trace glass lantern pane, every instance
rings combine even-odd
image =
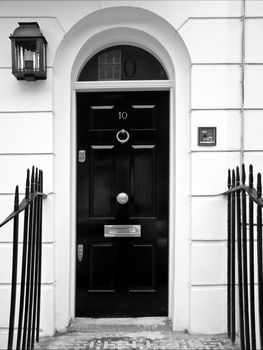
[[[21,46],[17,45],[15,47],[15,63],[16,67],[15,68],[19,70],[23,70],[24,66],[23,55],[23,48]]]
[[[35,68],[37,70],[39,70],[44,71],[46,66],[46,47],[42,39],[38,39],[37,43],[36,52],[37,64]]]
[[[43,45],[43,71],[45,69],[46,65],[46,47],[47,46]]]
[[[25,50],[36,51],[36,40],[16,40],[16,44],[23,48]]]
[[[15,52],[17,69],[20,70],[24,70],[28,71],[37,70],[39,69],[39,53],[37,50],[37,45],[35,40],[18,40],[20,41],[16,41]]]

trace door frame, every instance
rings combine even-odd
[[[72,209],[72,232],[76,232],[72,238],[72,249],[71,253],[74,261],[74,267],[72,270],[74,285],[74,289],[72,293],[74,305],[73,313],[75,316],[76,288],[76,251],[77,229],[77,222],[76,218],[77,206],[76,196],[77,190],[77,180],[76,176],[77,168],[77,132],[76,128],[77,116],[77,107],[76,96],[77,92],[107,92],[130,91],[169,91],[169,188],[168,233],[168,317],[170,320],[172,316],[173,286],[173,269],[174,239],[175,225],[173,212],[175,214],[175,193],[173,184],[173,180],[175,177],[175,167],[174,160],[175,158],[173,142],[173,136],[175,133],[175,121],[173,117],[174,113],[174,101],[173,97],[174,89],[174,82],[171,80],[149,80],[145,81],[108,81],[74,82],[72,86],[72,115],[74,116],[72,119],[72,165],[75,165],[71,167],[72,191],[71,195],[72,201],[71,205]]]

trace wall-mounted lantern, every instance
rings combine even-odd
[[[37,22],[20,22],[19,25],[10,36],[12,47],[12,72],[15,77],[19,80],[23,80],[32,81],[42,79],[46,79],[46,73],[47,69],[46,64],[46,50],[47,42],[45,38],[41,32],[39,26]]]

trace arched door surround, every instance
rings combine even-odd
[[[76,157],[76,91],[139,91],[157,91],[164,90],[169,91],[170,101],[169,111],[170,119],[169,135],[170,161],[170,194],[169,235],[170,239],[169,254],[169,316],[173,321],[174,329],[180,330],[187,329],[189,324],[188,316],[189,298],[188,282],[189,278],[189,196],[189,123],[190,89],[190,70],[191,64],[188,52],[181,38],[173,27],[161,17],[144,9],[132,7],[113,7],[99,10],[88,15],[73,26],[65,36],[56,54],[54,62],[53,92],[54,96],[54,151],[56,155],[54,162],[54,187],[55,193],[54,204],[56,213],[54,230],[56,235],[56,291],[55,296],[56,318],[56,330],[64,330],[70,319],[75,316],[75,273],[76,215],[75,211]],[[143,81],[138,85],[137,81],[106,81],[77,82],[79,73],[88,60],[100,51],[114,45],[133,45],[141,48],[154,55],[165,68],[169,79],[160,81]]]

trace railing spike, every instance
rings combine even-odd
[[[30,185],[30,170],[28,167],[27,171],[26,184],[26,186],[28,186]]]
[[[41,176],[40,187],[40,191],[43,192],[43,172],[41,169]]]
[[[25,198],[28,199],[29,199],[30,182],[30,171],[28,168],[27,171],[26,183],[25,192]]]
[[[253,165],[250,164],[249,167],[249,187],[252,188],[253,186]]]
[[[228,179],[227,184],[229,190],[231,187],[231,171],[232,170],[228,169]]]
[[[37,185],[37,191],[40,192],[40,180],[41,174],[39,170]]]
[[[239,168],[237,165],[236,170],[236,185],[239,186],[240,184],[240,177]]]
[[[242,164],[242,184],[245,184],[246,178],[245,166],[246,165]]]
[[[35,192],[34,191],[34,184],[35,170],[34,166],[32,167],[31,180],[31,193]]]
[[[233,168],[232,173],[232,188],[236,187],[235,186],[235,171]]]
[[[39,172],[38,168],[36,168],[35,177],[35,185],[34,183],[35,192],[38,191],[38,184]]]
[[[261,173],[258,173],[257,176],[257,192],[258,198],[260,198],[262,194],[262,188],[261,177]]]
[[[19,206],[19,187],[17,184],[15,191],[14,207],[14,210],[18,210]]]

